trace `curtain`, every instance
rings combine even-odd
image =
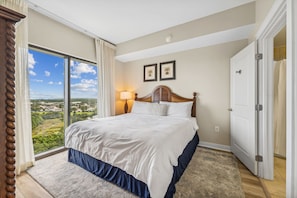
[[[278,61],[275,63],[274,74],[274,153],[277,155],[284,157],[286,156],[286,60],[280,60],[282,61]]]
[[[100,39],[95,39],[96,53],[96,58],[98,69],[98,100],[97,105],[98,117],[104,117],[112,115],[114,115],[115,109],[114,79],[115,55],[115,46],[112,45]]]
[[[16,50],[15,57],[16,55],[15,64],[15,96],[16,100],[15,105],[15,125],[16,153],[16,174],[18,175],[29,167],[33,165],[35,160],[34,153],[32,137],[31,118],[31,113],[29,92],[28,59],[28,22],[27,17],[16,24],[16,44],[15,48]],[[27,3],[23,0],[1,0],[1,5],[11,9],[28,16],[28,8]]]

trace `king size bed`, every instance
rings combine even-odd
[[[193,93],[193,98],[186,98],[173,93],[170,88],[163,86],[159,86],[154,89],[152,93],[140,98],[135,93],[135,100],[132,108],[131,113],[103,118],[96,118],[74,123],[65,129],[65,146],[69,148],[68,155],[68,161],[76,164],[88,171],[122,188],[131,192],[139,197],[151,197],[156,198],[173,197],[175,190],[175,183],[179,180],[191,159],[199,142],[199,138],[197,133],[198,127],[196,119],[196,92]]]

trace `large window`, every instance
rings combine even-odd
[[[76,121],[88,119],[97,114],[97,67],[87,62],[64,55],[35,48],[29,48],[29,55],[30,94],[31,104],[32,128],[32,135],[35,155],[40,153],[64,146],[64,130],[67,125]]]

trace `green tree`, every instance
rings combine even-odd
[[[32,129],[36,128],[38,126],[43,123],[44,120],[43,120],[42,116],[38,113],[36,113],[32,112],[31,115]]]

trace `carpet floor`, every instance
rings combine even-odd
[[[176,192],[173,198],[240,198],[245,196],[241,186],[241,179],[236,158],[230,153],[224,152],[198,147],[190,163],[180,180],[176,185]],[[78,166],[68,162],[67,159],[67,151],[63,152],[37,161],[34,167],[30,168],[27,172],[55,198],[95,198],[134,198],[135,196],[110,183],[103,180],[84,170]]]

